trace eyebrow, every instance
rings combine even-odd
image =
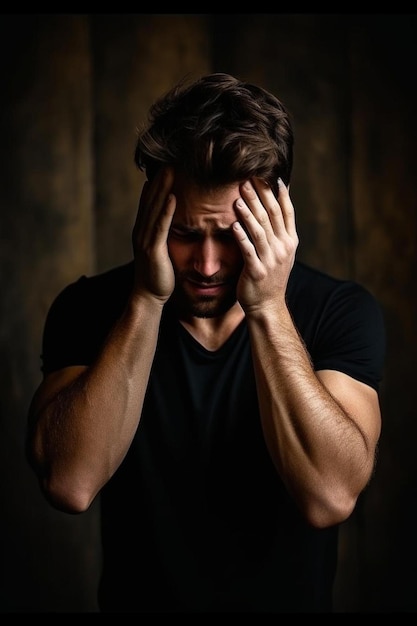
[[[171,226],[170,230],[173,230],[189,234],[202,234],[204,231],[204,229],[193,227],[189,227],[185,225],[181,224],[177,224],[173,223]],[[213,233],[226,233],[232,231],[232,225],[225,227],[217,227],[213,229]]]

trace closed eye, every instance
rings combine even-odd
[[[186,242],[195,242],[203,240],[206,236],[204,233],[198,230],[184,229],[176,227],[171,227],[169,233],[169,237]],[[234,238],[234,236],[231,227],[226,229],[219,229],[213,232],[210,236],[211,237],[219,242],[224,241],[229,241]]]
[[[201,232],[187,230],[183,230],[175,228],[170,228],[169,236],[182,241],[192,242],[197,241],[202,238]]]
[[[234,239],[234,237],[233,233],[231,229],[224,229],[226,230],[222,230],[215,233],[215,237],[219,240],[227,240]]]

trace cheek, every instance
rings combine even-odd
[[[168,240],[167,244],[169,256],[175,268],[176,267],[183,265],[186,261],[191,251],[185,246],[178,242],[174,240]]]
[[[243,256],[241,251],[237,243],[235,242],[227,247],[227,251],[225,253],[231,264],[236,265],[243,265]]]

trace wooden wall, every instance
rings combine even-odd
[[[143,179],[132,163],[137,128],[144,120],[150,103],[184,74],[196,76],[211,71],[226,71],[262,85],[283,99],[293,114],[296,135],[294,175],[291,186],[300,236],[299,258],[336,275],[359,280],[379,298],[386,319],[388,346],[385,376],[382,389],[383,429],[376,473],[351,519],[343,525],[335,599],[338,612],[416,611],[417,509],[417,462],[413,444],[417,426],[413,388],[416,364],[416,235],[417,231],[416,156],[416,15],[247,14],[134,14],[128,15],[40,14],[0,16],[1,115],[0,120],[0,363],[0,489],[1,505],[0,612],[88,612],[97,610],[95,592],[100,566],[100,553],[97,503],[81,517],[56,512],[44,501],[23,454],[26,413],[30,398],[40,379],[40,342],[45,315],[54,296],[66,283],[85,273],[100,271],[131,258],[130,235]]]

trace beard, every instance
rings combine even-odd
[[[173,299],[180,313],[187,317],[189,316],[201,318],[215,318],[223,315],[233,307],[237,300],[236,295],[236,287],[239,276],[226,276],[218,274],[209,278],[203,278],[198,274],[190,272],[181,272],[176,275],[176,285],[173,295]],[[223,284],[225,288],[222,294],[218,296],[208,295],[195,295],[189,292],[186,287],[188,278],[197,281],[201,281],[208,285]]]

